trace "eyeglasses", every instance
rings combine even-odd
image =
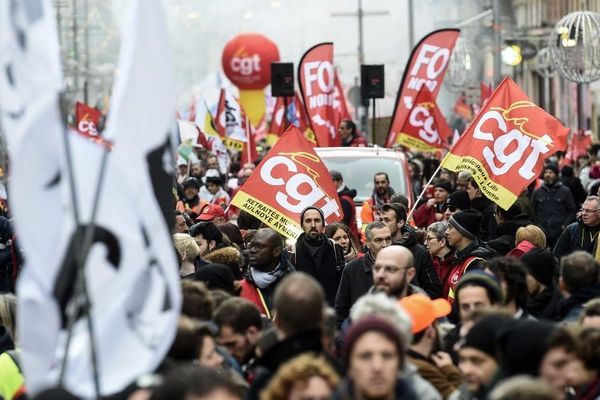
[[[392,238],[390,235],[389,237],[379,238],[374,238],[372,241],[372,242],[377,244],[381,244],[385,242],[392,242]]]
[[[277,245],[269,245],[255,242],[251,242],[245,247],[249,250],[261,250],[265,248],[280,247]]]
[[[438,240],[438,238],[436,237],[426,236],[425,240],[428,242],[434,240]]]
[[[581,210],[580,208],[580,212],[583,214],[589,214],[600,211],[600,209],[590,210],[591,209],[586,209],[582,208]]]

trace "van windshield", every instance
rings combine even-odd
[[[402,193],[410,197],[406,191],[404,164],[399,160],[383,157],[364,157],[360,158],[339,156],[329,157],[325,154],[319,154],[329,170],[335,170],[340,171],[344,179],[344,184],[350,189],[354,189],[358,192],[355,198],[355,203],[360,204],[372,195],[373,187],[373,179],[376,172],[386,172],[390,180],[390,185],[396,193]]]

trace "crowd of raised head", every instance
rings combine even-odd
[[[456,174],[443,169],[428,189],[424,172],[436,170],[432,159],[416,157],[409,161],[413,193],[396,193],[385,171],[373,171],[373,193],[356,212],[355,190],[347,187],[340,171],[330,171],[344,214],[338,222],[327,224],[323,210],[313,206],[303,209],[296,222],[303,232],[291,242],[253,216],[229,204],[242,183],[253,173],[255,166],[234,164],[228,172],[221,171],[216,155],[200,153],[198,163],[180,164],[174,209],[173,245],[177,256],[183,298],[182,313],[173,344],[160,367],[147,382],[133,384],[120,398],[143,399],[258,399],[594,399],[600,397],[600,197],[584,188],[594,187],[597,178],[587,182],[570,170],[548,163],[540,177],[507,209],[502,209],[482,194],[477,182],[466,170]],[[14,295],[0,295],[0,395],[15,399],[27,386],[20,371]],[[8,219],[0,220],[3,238],[14,237]],[[5,293],[15,287],[9,276],[0,277],[0,286]],[[38,398],[67,398],[65,393],[54,391]]]

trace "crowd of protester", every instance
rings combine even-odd
[[[547,160],[540,178],[533,182],[507,211],[483,196],[475,179],[466,171],[456,174],[443,169],[426,187],[437,160],[416,153],[409,162],[413,193],[396,193],[386,171],[373,171],[373,195],[361,205],[360,225],[356,225],[355,191],[345,185],[341,172],[330,171],[346,218],[326,226],[323,212],[315,206],[303,210],[298,221],[304,233],[290,242],[252,216],[228,203],[259,163],[242,165],[234,161],[228,171],[220,171],[217,156],[199,149],[197,162],[179,162],[173,206],[174,224],[173,243],[178,258],[183,304],[175,339],[165,359],[152,378],[137,382],[117,398],[144,399],[247,399],[256,400],[395,399],[600,399],[600,197],[600,162],[594,145],[589,155],[568,166],[560,156]],[[26,383],[20,373],[18,337],[15,327],[17,297],[11,294],[21,261],[8,215],[0,218],[0,314],[0,399],[24,398]],[[74,398],[57,388],[37,398]]]

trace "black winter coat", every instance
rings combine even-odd
[[[328,304],[332,306],[335,304],[335,298],[345,264],[343,249],[338,245],[324,235],[320,234],[320,241],[319,248],[313,257],[311,253],[307,241],[306,235],[303,232],[298,238],[295,247],[295,257],[291,258],[297,270],[308,274],[315,278],[323,287]]]
[[[478,211],[482,214],[482,220],[480,232],[477,238],[482,241],[487,241],[496,238],[496,231],[498,227],[497,222],[495,218],[495,207],[493,202],[486,197],[479,197],[481,198],[476,198],[471,201],[471,208],[472,208]]]
[[[557,319],[558,308],[558,304],[562,301],[563,297],[557,285],[553,284],[551,287],[547,287],[535,296],[529,298],[526,308],[530,315],[538,319],[553,320]]]
[[[597,235],[600,230],[600,226],[590,227],[585,225],[581,222],[574,222],[565,228],[558,240],[554,248],[553,252],[556,257],[560,259],[562,257],[578,250],[582,250],[594,255],[597,247]]]
[[[557,182],[551,186],[544,184],[533,192],[532,201],[537,217],[551,242],[556,239],[560,235],[563,228],[575,221],[576,208],[573,197],[570,190],[559,182]]]
[[[371,268],[374,262],[371,252],[367,251],[364,256],[357,259],[347,264],[342,274],[342,276],[335,300],[336,323],[339,328],[343,322],[349,315],[350,309],[357,299],[367,293],[369,289],[373,284],[373,277]]]
[[[407,229],[403,229],[403,238],[393,243],[395,245],[400,245],[409,249],[413,255],[416,272],[415,278],[413,279],[412,284],[420,287],[433,299],[441,297],[442,291],[442,286],[438,275],[433,266],[431,256],[425,247],[417,242],[416,234],[412,231]]]
[[[532,224],[527,214],[521,214],[510,220],[504,222],[499,225],[496,234],[497,237],[487,242],[488,245],[495,250],[498,254],[502,256],[506,255],[509,251],[515,247],[515,241],[516,231],[520,228]]]

